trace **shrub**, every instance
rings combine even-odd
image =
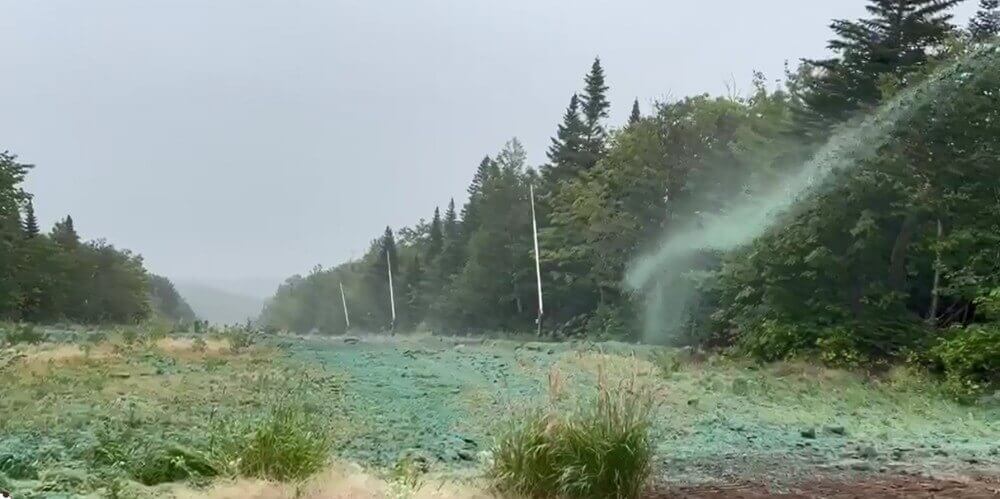
[[[564,417],[551,410],[532,409],[512,420],[498,441],[493,454],[493,462],[488,472],[496,488],[502,492],[538,497],[568,496],[573,497],[630,498],[638,496],[650,472],[653,448],[649,435],[651,423],[652,397],[646,391],[617,390],[613,392],[602,386],[595,401]]]
[[[320,470],[326,463],[332,444],[323,420],[300,404],[280,403],[265,418],[253,422],[235,425],[238,431],[224,442],[219,456],[226,462],[235,464],[235,472],[241,475],[280,481],[303,479]]]
[[[94,464],[119,468],[135,480],[145,485],[154,485],[194,478],[217,476],[218,471],[207,454],[201,451],[174,444],[139,438],[136,432],[131,429],[112,426],[105,426],[97,435],[97,444],[92,450],[91,459]]]
[[[985,326],[972,326],[947,339],[942,340],[930,349],[928,357],[935,368],[944,373],[947,389],[959,398],[969,398],[1000,387],[1000,325],[991,325]]]
[[[774,320],[765,320],[741,336],[737,349],[748,356],[767,361],[784,360],[812,349],[816,342],[816,332],[800,325],[782,323]]]
[[[46,338],[46,334],[42,331],[38,331],[32,324],[16,324],[6,328],[3,335],[3,342],[11,346],[24,343],[29,344],[35,344],[42,343]]]
[[[226,332],[225,337],[229,342],[232,351],[238,353],[254,345],[254,338],[248,330],[236,327],[231,329]]]

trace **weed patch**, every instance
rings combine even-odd
[[[235,428],[235,432],[223,437],[223,443],[217,454],[223,461],[230,464],[238,475],[281,481],[304,479],[323,468],[327,462],[332,444],[323,420],[314,413],[310,412],[301,404],[289,402],[281,402],[262,419],[227,426]]]
[[[654,449],[650,437],[653,398],[651,393],[634,387],[612,390],[601,382],[596,398],[565,415],[551,409],[530,409],[512,421],[500,438],[493,454],[493,462],[488,472],[497,489],[505,493],[523,494],[532,497],[580,497],[625,498],[638,497],[650,472]]]

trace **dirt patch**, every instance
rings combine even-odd
[[[385,499],[404,497],[415,499],[495,499],[495,496],[474,485],[431,479],[424,480],[415,488],[404,484],[387,481],[366,472],[356,465],[338,465],[300,485],[282,484],[258,480],[244,479],[220,483],[203,492],[183,487],[173,491],[173,496],[179,499],[288,499],[296,498],[307,499],[356,499],[360,498]]]
[[[209,339],[199,342],[191,338],[178,338],[168,337],[157,340],[155,344],[157,348],[163,352],[175,357],[186,358],[198,358],[225,355],[232,352],[231,343],[225,339]]]
[[[814,499],[819,498],[842,499],[869,498],[1000,498],[1000,478],[958,476],[947,478],[930,478],[910,476],[893,476],[889,477],[874,477],[856,481],[826,480],[806,482],[777,489],[757,484],[746,483],[720,486],[716,485],[688,487],[664,487],[652,493],[647,497],[659,499],[752,499],[777,497],[791,499]]]

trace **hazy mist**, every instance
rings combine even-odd
[[[71,213],[84,237],[102,237],[143,254],[151,270],[178,280],[223,283],[278,281],[294,273],[305,273],[315,264],[331,265],[361,254],[380,227],[412,224],[455,196],[458,203],[481,156],[494,153],[513,135],[523,140],[533,164],[540,163],[570,95],[578,90],[595,54],[602,58],[611,87],[612,123],[621,123],[636,96],[647,112],[653,100],[703,92],[724,93],[747,89],[754,68],[773,79],[781,77],[785,60],[824,55],[830,19],[863,15],[862,0],[741,2],[736,0],[603,2],[599,1],[393,1],[373,2],[147,1],[0,1],[0,54],[5,64],[0,84],[2,145],[37,167],[26,188],[37,196],[36,210],[46,230],[56,218]],[[958,10],[964,18],[976,5],[969,1]]]

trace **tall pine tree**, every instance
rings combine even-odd
[[[950,10],[962,0],[870,0],[866,8],[871,17],[855,21],[835,19],[830,26],[836,36],[827,46],[837,54],[833,58],[805,61],[804,79],[796,93],[802,105],[797,120],[804,135],[819,138],[824,137],[833,126],[879,104],[883,95],[880,86],[882,79],[888,76],[900,79],[926,62],[930,52],[945,39],[952,30]]]
[[[57,222],[52,229],[51,236],[54,241],[66,250],[75,250],[79,245],[80,239],[75,229],[73,220],[71,216],[67,215],[64,220]]]
[[[606,95],[609,88],[606,84],[604,73],[599,58],[595,58],[590,71],[585,78],[585,86],[581,104],[586,128],[586,140],[584,148],[588,154],[584,161],[585,170],[591,168],[603,156],[607,132],[601,120],[607,118],[610,105]]]
[[[557,127],[557,135],[551,139],[551,144],[547,153],[549,162],[544,171],[545,179],[551,189],[560,181],[574,178],[587,167],[586,162],[586,145],[588,129],[580,115],[579,107],[580,107],[579,97],[574,93],[563,117],[563,122]]]
[[[25,209],[25,215],[23,225],[25,236],[29,238],[33,238],[39,234],[39,228],[32,201],[29,199],[26,204]]]
[[[641,120],[641,115],[639,105],[637,97],[634,101],[629,119],[629,124],[633,125],[637,123]]]
[[[980,9],[969,22],[969,31],[974,41],[985,41],[997,35],[1000,31],[1000,0],[980,0]]]
[[[444,241],[443,236],[443,230],[440,212],[438,207],[435,207],[434,213],[428,232],[427,254],[429,260],[436,258],[442,250]]]

